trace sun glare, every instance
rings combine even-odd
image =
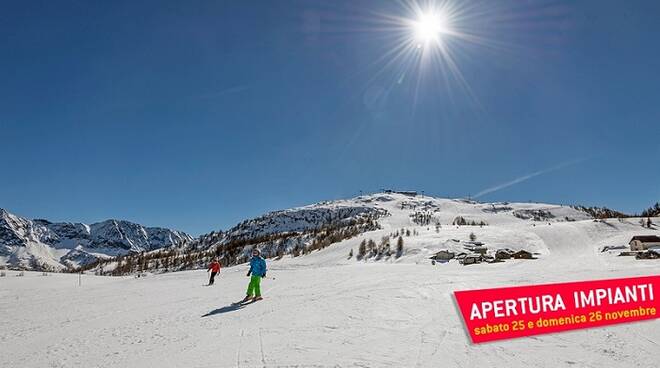
[[[397,14],[380,14],[377,20],[378,24],[372,29],[376,32],[387,32],[387,47],[382,56],[372,63],[381,68],[373,78],[376,78],[386,71],[392,71],[393,88],[409,81],[415,104],[420,93],[424,93],[422,85],[434,87],[444,86],[449,97],[453,99],[457,91],[463,91],[470,98],[476,100],[466,79],[463,74],[461,68],[464,58],[473,46],[497,46],[480,30],[489,24],[490,5],[482,4],[478,7],[459,0],[399,0],[401,12]]]
[[[448,32],[447,19],[446,15],[439,13],[428,13],[424,14],[421,14],[417,20],[413,22],[413,28],[415,35],[415,39],[418,41],[426,44],[432,41],[439,42],[444,34]]]

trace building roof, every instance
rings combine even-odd
[[[632,241],[637,240],[643,242],[660,242],[660,237],[653,235],[649,235],[647,236],[633,236],[631,240]]]

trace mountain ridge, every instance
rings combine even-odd
[[[89,224],[74,222],[54,222],[44,219],[30,220],[13,214],[4,208],[0,208],[0,263],[17,268],[53,270],[64,270],[92,262],[97,259],[135,252],[148,251],[177,245],[193,240],[193,237],[183,232],[159,227],[147,227],[130,221],[111,219]]]
[[[249,257],[250,249],[257,247],[270,257],[280,257],[290,254],[296,256],[381,228],[381,224],[401,226],[467,225],[486,226],[491,222],[514,228],[520,224],[548,223],[578,221],[615,217],[622,218],[631,216],[603,207],[569,206],[542,203],[480,202],[474,200],[438,198],[410,192],[381,192],[350,198],[327,201],[271,212],[241,221],[227,230],[216,230],[194,237],[180,231],[157,227],[149,227],[125,220],[110,219],[90,224],[75,222],[54,222],[44,219],[27,220],[0,207],[0,265],[30,269],[88,269],[109,260],[133,255],[136,263],[150,265],[139,255],[160,252],[177,254],[187,259],[178,269],[199,267],[210,258],[217,256],[227,265],[243,262]]]

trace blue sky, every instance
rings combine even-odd
[[[404,5],[382,1],[113,1],[3,2],[0,6],[0,150],[3,164],[0,179],[0,206],[25,217],[90,222],[111,218],[127,219],[148,225],[172,227],[197,234],[228,227],[245,218],[274,210],[386,188],[414,189],[438,196],[462,197],[482,193],[480,200],[538,201],[606,206],[637,213],[660,199],[660,41],[660,3],[652,1],[550,1],[461,3],[455,27],[476,36],[479,43],[449,36],[443,39],[464,82],[443,63],[426,62],[423,67],[388,56],[408,30],[389,23],[390,17],[415,18]]]

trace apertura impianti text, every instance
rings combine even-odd
[[[654,275],[618,279],[585,281],[564,283],[518,286],[490,289],[458,291],[454,292],[458,305],[471,340],[475,343],[576,329],[598,327],[612,324],[632,322],[658,318],[659,302],[657,292],[660,288],[660,276]]]
[[[472,304],[470,319],[485,319],[491,315],[497,318],[516,316],[523,314],[536,314],[567,309],[563,298],[560,293],[546,295],[526,296],[518,298],[487,301]],[[611,305],[643,301],[654,301],[653,283],[645,283],[636,285],[611,288],[603,288],[573,291],[573,307],[577,309],[600,306],[606,303]]]

